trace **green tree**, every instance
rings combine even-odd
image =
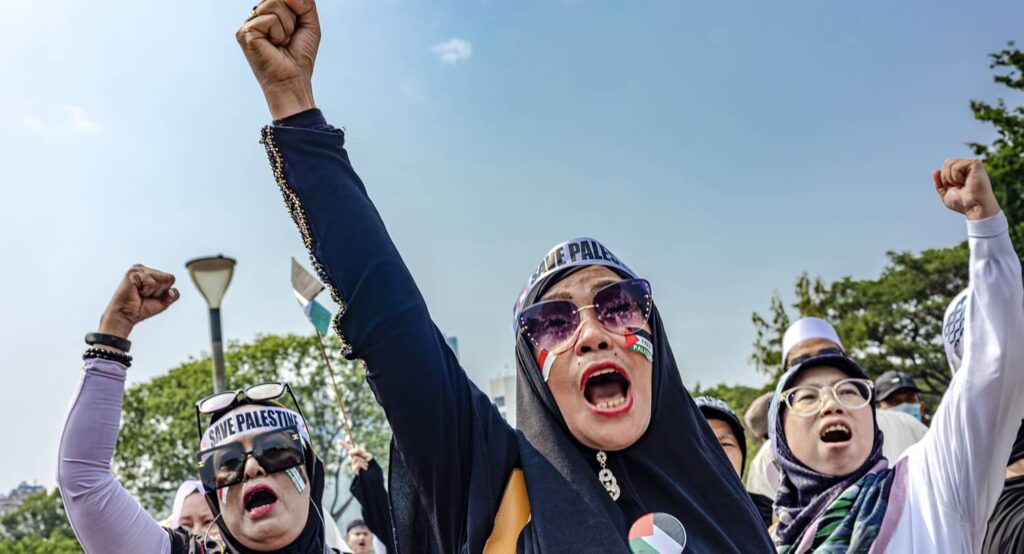
[[[698,383],[690,392],[693,397],[705,395],[718,398],[726,402],[743,422],[744,414],[754,400],[771,389],[770,383],[758,388],[741,385],[732,385],[720,384],[705,388]],[[751,461],[764,441],[759,437],[752,436],[748,428],[745,432],[746,436],[746,450],[747,454],[743,471],[744,476]],[[745,430],[747,425],[743,424]]]
[[[84,551],[75,539],[56,532],[47,537],[28,536],[15,540],[0,540],[0,554],[80,554]]]
[[[122,427],[113,467],[124,485],[153,513],[165,512],[174,491],[183,480],[196,478],[195,456],[199,438],[194,408],[196,400],[212,393],[210,358],[189,360],[150,381],[134,385],[126,391]],[[264,381],[283,380],[290,383],[307,419],[316,452],[326,465],[328,496],[335,499],[328,508],[336,519],[353,500],[343,486],[342,474],[348,471],[343,451],[335,442],[345,436],[329,375],[315,336],[267,335],[246,344],[231,344],[225,354],[227,388],[239,388]],[[336,374],[357,443],[370,451],[386,466],[390,439],[390,432],[383,414],[365,380],[365,370],[361,363],[349,362],[342,357],[340,343],[335,337],[324,338],[327,353]]]
[[[941,341],[942,319],[948,302],[966,285],[968,252],[966,242],[955,247],[926,250],[918,254],[906,252],[889,252],[887,264],[878,278],[861,280],[845,277],[833,283],[804,274],[799,277],[795,289],[796,300],[792,306],[796,317],[817,316],[833,323],[848,353],[860,361],[872,378],[891,369],[911,374],[925,394],[938,396],[944,392],[951,377]],[[771,300],[769,316],[753,313],[752,319],[755,327],[754,350],[750,360],[774,383],[782,375],[781,354],[781,339],[792,318],[777,292]]]
[[[1007,107],[1004,99],[999,98],[994,105],[983,101],[971,101],[970,106],[975,118],[980,121],[992,124],[998,135],[991,145],[971,143],[975,155],[983,158],[1001,206],[1011,223],[1011,237],[1019,255],[1024,253],[1024,106]],[[993,81],[1005,86],[1011,91],[1017,93],[1024,92],[1024,54],[1010,42],[1007,48],[990,55],[992,69],[997,71]]]
[[[965,286],[968,254],[966,242],[952,248],[927,250],[918,254],[888,252],[889,262],[878,279],[855,280],[849,276],[830,284],[819,278],[811,278],[805,273],[798,278],[795,289],[797,301],[792,305],[797,316],[820,316],[833,323],[848,350],[864,363],[865,369],[874,376],[891,369],[908,372],[928,395],[939,396],[945,391],[950,377],[940,339],[942,317],[948,301]],[[970,107],[976,119],[993,125],[998,137],[990,145],[970,143],[975,155],[982,157],[1000,203],[1010,222],[1010,234],[1019,254],[1024,253],[1024,106],[1008,107],[1004,98],[998,98],[994,104],[979,100],[971,101]],[[792,318],[777,292],[771,299],[767,315],[753,314],[755,337],[751,359],[756,368],[774,381],[781,375],[781,339]],[[1024,92],[1024,54],[1010,42],[1006,48],[990,55],[995,81],[1015,93]]]
[[[759,388],[742,385],[732,385],[720,384],[708,387],[704,387],[698,382],[695,387],[691,390],[691,396],[695,397],[704,395],[718,398],[726,402],[734,411],[742,421],[744,414],[752,402],[758,397],[770,390],[770,384]]]
[[[39,492],[26,497],[19,507],[0,516],[0,554],[50,554],[81,553],[82,549],[78,544],[68,522],[59,491],[55,489],[51,492]]]

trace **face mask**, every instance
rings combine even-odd
[[[911,403],[904,403],[888,409],[888,410],[909,414],[919,421],[923,420],[922,419],[921,409],[919,404]]]

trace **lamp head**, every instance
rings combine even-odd
[[[197,258],[187,262],[186,266],[192,280],[206,300],[210,309],[219,309],[223,297],[231,281],[236,260],[222,255]]]

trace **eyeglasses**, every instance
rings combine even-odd
[[[849,378],[837,382],[830,386],[801,385],[781,392],[781,400],[796,416],[809,417],[818,414],[824,405],[827,393],[831,394],[840,405],[848,409],[858,409],[866,406],[870,403],[873,393],[873,382],[867,379]]]
[[[842,349],[837,347],[826,347],[814,352],[800,355],[793,358],[786,364],[786,368],[794,367],[814,357],[828,355],[845,355]]]
[[[518,320],[519,330],[537,347],[555,354],[566,351],[574,344],[576,334],[582,323],[581,311],[593,308],[595,316],[608,331],[620,335],[628,335],[643,327],[650,316],[653,306],[650,283],[642,279],[629,279],[610,284],[595,293],[591,305],[580,307],[568,300],[550,300],[537,303],[522,311]]]
[[[204,427],[202,423],[202,415],[210,415],[253,401],[261,402],[275,400],[287,394],[291,397],[294,406],[305,423],[306,419],[298,402],[289,384],[285,382],[266,382],[239,389],[217,393],[204,398],[196,403],[196,418],[199,437],[204,435]]]
[[[252,441],[252,450],[246,451],[240,442],[227,443],[200,452],[197,456],[201,480],[205,489],[209,491],[233,485],[244,481],[246,461],[251,455],[268,475],[302,465],[304,461],[304,449],[302,440],[297,428],[292,426],[255,435]]]

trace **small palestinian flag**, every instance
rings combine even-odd
[[[649,362],[653,362],[653,345],[651,335],[642,329],[637,329],[626,335],[625,336],[627,350],[637,352],[643,355]]]
[[[632,525],[628,537],[629,546],[634,554],[678,554],[683,552],[686,544],[686,532],[679,520],[669,514],[661,512],[654,512],[641,517]]]
[[[326,336],[330,329],[331,313],[314,299],[324,288],[322,284],[299,264],[296,260],[292,257],[292,279],[293,291],[305,314],[321,336]]]
[[[538,359],[538,365],[542,372],[542,376],[545,382],[548,380],[550,373],[552,367],[557,356],[546,350],[541,350]]]

